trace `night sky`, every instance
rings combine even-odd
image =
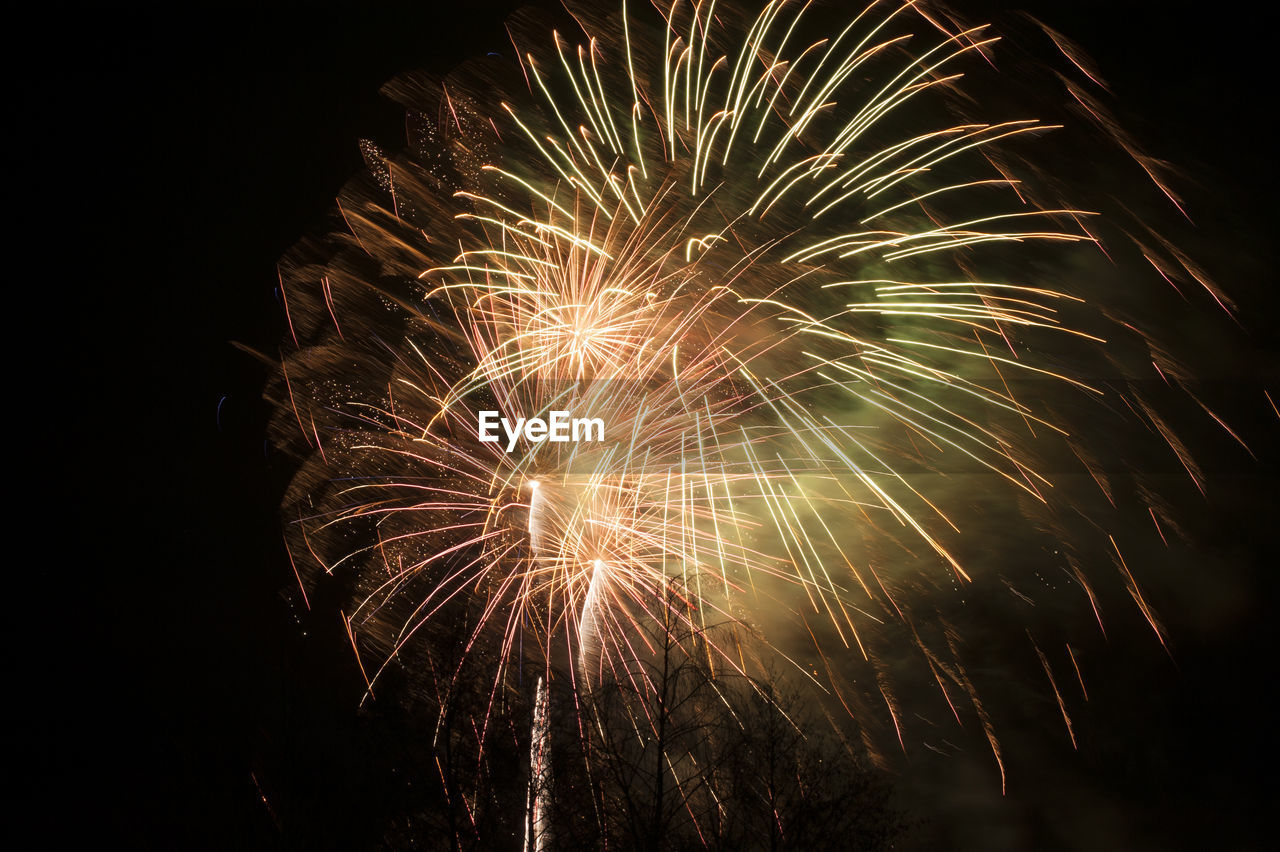
[[[43,564],[22,567],[24,623],[17,695],[31,710],[13,749],[13,768],[31,767],[31,796],[56,803],[41,832],[56,839],[80,833],[162,848],[285,848],[359,844],[378,810],[375,767],[399,747],[378,725],[356,719],[362,684],[335,609],[301,622],[280,592],[294,586],[276,512],[290,466],[265,449],[265,367],[232,346],[234,340],[271,353],[283,340],[283,318],[273,293],[276,261],[298,238],[321,230],[339,187],[363,167],[356,140],[369,137],[396,149],[403,139],[403,114],[376,93],[383,80],[416,66],[441,71],[478,52],[511,52],[500,20],[518,4],[475,0],[445,4],[391,2],[287,13],[172,6],[164,12],[94,13],[58,50],[64,60],[39,78],[54,111],[57,172],[76,186],[51,202],[85,232],[74,247],[43,250],[56,269],[52,314],[74,311],[83,333],[60,335],[53,348],[72,355],[83,375],[73,380],[52,367],[43,394],[68,393],[56,414],[71,425],[73,462],[58,483]],[[1276,103],[1264,25],[1222,4],[1038,1],[957,3],[973,17],[1023,7],[1084,46],[1115,90],[1120,114],[1151,151],[1183,169],[1185,194],[1201,235],[1196,256],[1241,304],[1240,352],[1218,360],[1218,374],[1229,417],[1260,458],[1257,463],[1218,440],[1204,458],[1210,491],[1193,523],[1215,576],[1201,591],[1214,602],[1204,611],[1191,593],[1166,610],[1175,652],[1121,647],[1096,675],[1098,697],[1083,720],[1091,748],[1031,751],[1005,798],[966,809],[961,791],[906,771],[904,796],[920,808],[919,848],[1261,848],[1277,793],[1273,755],[1276,549],[1272,542],[1280,422],[1263,409],[1262,386],[1278,397],[1272,141],[1263,130]],[[1036,736],[1034,720],[1013,720],[1007,747]],[[260,793],[295,803],[287,820],[263,803]]]

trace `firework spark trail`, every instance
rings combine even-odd
[[[301,264],[280,282],[297,351],[282,364],[286,412],[315,450],[287,499],[303,510],[298,534],[321,540],[326,573],[350,572],[359,602],[348,623],[382,659],[369,673],[370,690],[408,642],[450,613],[463,612],[463,654],[485,647],[493,676],[490,709],[536,659],[540,678],[637,678],[628,661],[653,652],[640,626],[673,617],[690,636],[733,623],[733,641],[707,647],[716,664],[738,672],[776,655],[853,712],[867,713],[868,698],[831,670],[829,642],[862,658],[873,673],[870,703],[888,710],[896,742],[908,748],[887,668],[904,643],[918,651],[950,714],[961,718],[953,697],[967,695],[1004,775],[999,743],[943,612],[911,604],[975,581],[964,556],[965,506],[917,474],[959,463],[988,474],[1018,499],[1052,512],[1058,498],[1044,462],[1068,450],[1111,499],[1070,419],[1059,418],[1047,401],[1112,399],[1113,391],[1074,369],[1104,359],[1117,325],[1089,312],[1099,292],[1088,280],[1046,284],[1035,270],[1052,252],[1099,244],[1099,212],[1049,198],[1016,153],[1057,126],[1027,117],[948,122],[947,104],[975,101],[962,79],[997,43],[984,27],[952,27],[921,3],[871,4],[833,37],[804,3],[771,2],[754,18],[708,2],[674,2],[656,21],[625,5],[613,19],[571,8],[589,36],[580,46],[516,20],[512,38],[540,45],[519,55],[523,94],[466,71],[439,85],[410,79],[388,87],[424,126],[416,157],[365,150],[380,192],[349,198],[339,209],[350,236],[307,305],[299,291],[317,270]],[[502,447],[477,441],[475,413],[487,409],[525,420],[556,410],[587,412],[610,426],[604,443]],[[762,634],[780,611],[821,615],[808,656]],[[1129,410],[1157,431],[1200,487],[1195,461],[1155,409],[1137,394]],[[1216,288],[1166,241],[1159,275],[1198,282],[1226,307]],[[1121,556],[1122,581],[1161,641],[1164,632]],[[1100,627],[1099,599],[1074,561],[1070,567]],[[1031,640],[1070,731],[1068,708],[1035,639]],[[1090,78],[1088,67],[1051,32],[1063,53]],[[668,612],[672,588],[688,601]]]
[[[527,852],[542,852],[549,847],[551,840],[549,813],[549,799],[552,784],[550,758],[549,695],[543,681],[540,677],[536,687],[533,725],[531,738],[530,775],[525,836],[523,848]]]

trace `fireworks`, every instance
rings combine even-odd
[[[983,556],[1010,522],[1052,542],[1064,518],[1115,502],[1091,424],[1099,417],[1131,418],[1198,478],[1194,462],[1158,409],[1127,380],[1153,373],[1176,383],[1183,371],[1140,325],[1110,307],[1115,278],[1080,271],[1117,250],[1136,251],[1158,274],[1126,277],[1124,286],[1161,296],[1186,282],[1229,304],[1200,269],[1138,221],[1110,221],[1100,208],[1059,199],[1056,181],[1036,164],[1036,148],[1056,125],[987,102],[965,75],[988,73],[997,37],[921,3],[873,4],[836,30],[807,3],[772,2],[753,16],[711,1],[598,14],[572,9],[587,35],[581,42],[522,18],[511,23],[519,61],[477,61],[442,80],[399,79],[387,91],[409,109],[410,149],[394,157],[364,145],[374,183],[350,186],[338,204],[345,233],[300,249],[283,266],[281,284],[292,336],[275,385],[280,440],[306,458],[286,500],[294,564],[341,578],[354,603],[344,614],[372,693],[399,652],[436,630],[457,656],[423,662],[440,697],[449,695],[467,660],[491,674],[486,712],[538,681],[536,751],[543,748],[548,700],[543,681],[630,682],[642,689],[653,624],[674,624],[713,668],[748,674],[777,659],[872,729],[884,725],[907,748],[897,683],[922,677],[956,719],[977,719],[1000,763],[997,734],[967,669],[958,627],[971,588],[1071,601],[1104,628],[1093,571],[1118,572],[1138,611],[1163,642],[1163,628],[1113,537],[1105,562],[1064,541],[1051,561],[1060,578],[1012,581]],[[481,441],[481,411],[526,421],[566,412],[602,423],[603,441]],[[1070,645],[1042,646],[1031,640],[1070,733],[1063,674],[1082,680]],[[1175,205],[1160,169],[1110,126],[1086,88],[1067,89]],[[1098,484],[1090,495],[1058,481],[1068,458]],[[1148,497],[1155,530],[1172,526],[1163,502]]]

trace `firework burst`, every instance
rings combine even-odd
[[[1111,375],[1184,374],[1143,328],[1110,306],[1115,277],[1080,272],[1081,257],[1135,249],[1159,275],[1125,278],[1129,290],[1197,286],[1226,308],[1226,297],[1183,255],[1136,220],[1109,221],[1103,206],[1068,202],[1034,155],[1055,125],[1009,109],[965,78],[991,73],[996,37],[927,3],[872,4],[835,30],[807,3],[770,2],[755,16],[712,1],[639,9],[627,3],[608,16],[570,7],[585,38],[570,38],[525,15],[510,22],[518,61],[479,60],[440,80],[403,77],[386,90],[409,109],[410,148],[395,157],[364,145],[373,180],[350,185],[339,202],[343,232],[298,249],[281,267],[291,338],[274,386],[279,442],[305,459],[287,497],[289,547],[300,572],[335,576],[354,603],[344,614],[373,695],[385,668],[425,633],[443,630],[460,653],[451,666],[429,662],[440,695],[448,695],[465,660],[481,660],[491,673],[490,711],[534,668],[537,677],[579,684],[644,679],[633,662],[653,653],[646,625],[676,621],[713,667],[746,674],[778,658],[865,725],[908,747],[896,684],[915,676],[931,683],[948,716],[977,719],[1000,763],[998,737],[967,668],[957,625],[974,586],[1031,601],[1032,584],[996,571],[983,552],[1011,520],[1052,540],[1066,517],[1115,501],[1089,426],[1100,416],[1142,425],[1198,479],[1194,462],[1153,402]],[[1111,554],[1092,558],[1078,542],[1061,543],[1052,601],[1068,598],[1104,626],[1091,565],[1118,574],[1141,615],[1163,642],[1163,629],[1114,539],[1098,531]],[[603,442],[482,442],[476,417],[490,409],[515,422],[567,410],[607,424]],[[1087,88],[1067,87],[1111,141],[1176,204],[1159,167],[1116,132]],[[1041,645],[1031,640],[1070,733],[1060,680],[1080,675],[1070,644]],[[1068,458],[1099,486],[1088,497],[1056,481]],[[1173,523],[1161,500],[1146,497],[1159,534]]]

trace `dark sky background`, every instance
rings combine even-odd
[[[60,251],[90,250],[51,292],[52,311],[82,313],[84,333],[60,338],[87,373],[70,392],[74,455],[88,458],[61,480],[58,506],[71,506],[46,544],[73,583],[37,575],[24,592],[32,647],[15,673],[31,712],[14,747],[14,766],[32,768],[32,796],[59,802],[47,836],[123,834],[132,843],[169,848],[343,847],[359,838],[378,813],[376,774],[398,747],[355,719],[361,682],[337,618],[299,622],[280,592],[293,584],[275,513],[288,467],[264,454],[264,368],[230,345],[237,340],[271,352],[285,331],[275,297],[275,262],[298,238],[322,228],[339,187],[362,167],[356,140],[368,137],[396,147],[403,138],[401,113],[376,94],[381,82],[418,65],[441,71],[479,51],[511,52],[500,21],[517,3],[474,0],[460,3],[371,3],[289,13],[264,7],[248,12],[175,4],[164,12],[101,12],[80,21],[41,79],[57,112],[57,169],[80,188],[50,201],[87,231],[77,247],[43,249],[55,265]],[[1117,665],[1099,676],[1110,701],[1085,720],[1105,746],[1077,754],[1064,749],[1036,759],[1072,762],[1068,773],[1032,766],[1002,803],[965,810],[944,790],[924,832],[937,843],[1026,848],[1260,848],[1278,797],[1273,758],[1275,548],[1267,539],[1275,522],[1276,422],[1243,402],[1235,414],[1263,457],[1256,467],[1229,453],[1208,465],[1212,503],[1201,520],[1209,562],[1230,575],[1223,585],[1240,599],[1226,622],[1174,631],[1176,663],[1149,655],[1150,667],[1134,674]],[[1200,258],[1242,303],[1245,348],[1254,351],[1253,374],[1240,377],[1241,399],[1265,382],[1277,398],[1272,143],[1264,129],[1276,107],[1264,24],[1224,5],[1142,2],[989,2],[956,5],[975,16],[1026,7],[1088,50],[1116,90],[1122,115],[1147,146],[1196,178],[1187,195],[1211,254]],[[928,780],[913,779],[915,802],[928,802]],[[260,793],[293,805],[264,806]]]

